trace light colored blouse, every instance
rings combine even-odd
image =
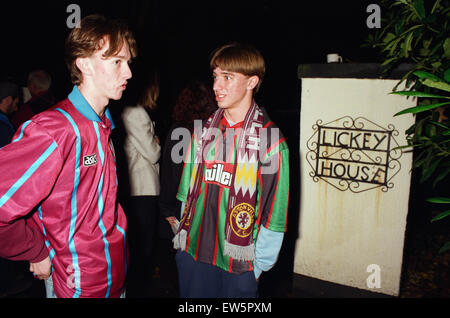
[[[124,147],[125,152],[128,162],[128,166],[130,189],[130,196],[159,195],[160,191],[159,174],[159,165],[158,161],[161,154],[161,147],[155,138],[154,124],[147,112],[143,106],[138,105],[125,108],[122,114],[123,123],[127,134]]]

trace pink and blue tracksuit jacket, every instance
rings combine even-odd
[[[123,288],[127,268],[126,218],[117,198],[117,179],[114,150],[109,136],[114,126],[108,109],[102,119],[98,116],[75,86],[68,98],[24,123],[16,132],[11,143],[0,149],[0,257],[16,260],[25,260],[36,263],[50,256],[52,264],[52,278],[56,297],[119,297]]]

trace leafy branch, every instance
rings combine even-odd
[[[383,60],[384,76],[401,63],[407,63],[412,65],[411,69],[404,75],[395,87],[393,94],[418,99],[418,105],[398,112],[394,116],[412,114],[416,116],[416,122],[406,132],[408,146],[401,148],[411,148],[415,150],[413,168],[421,171],[421,182],[433,179],[433,189],[450,175],[450,128],[447,114],[450,98],[450,0],[425,1],[421,0],[399,0],[395,1],[381,0],[383,16],[382,23],[385,27],[369,35],[365,45],[379,50]],[[444,204],[450,204],[450,198],[440,198],[428,198],[429,203]],[[431,223],[450,216],[449,209],[432,218]],[[406,80],[406,91],[396,91],[398,86]],[[450,241],[440,249],[441,253],[450,249]]]

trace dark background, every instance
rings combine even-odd
[[[256,98],[259,105],[265,108],[287,138],[291,154],[291,185],[288,230],[278,263],[272,271],[262,276],[261,287],[262,296],[286,296],[284,281],[289,283],[292,272],[295,243],[298,234],[299,166],[300,81],[297,76],[298,64],[326,63],[326,54],[337,53],[344,57],[344,62],[381,62],[376,51],[361,47],[369,33],[376,31],[367,27],[366,20],[369,15],[366,11],[368,4],[380,2],[375,0],[337,1],[301,1],[237,0],[209,1],[138,0],[116,1],[101,0],[89,1],[13,1],[0,3],[0,36],[1,44],[0,77],[12,77],[25,87],[28,72],[34,69],[43,68],[50,72],[53,79],[52,90],[58,99],[65,98],[72,88],[64,60],[64,42],[70,31],[65,22],[71,13],[66,12],[67,6],[73,2],[81,7],[81,17],[98,12],[109,18],[121,18],[127,21],[134,32],[138,42],[138,57],[132,64],[132,70],[141,69],[155,70],[159,73],[161,90],[158,102],[161,138],[170,124],[170,113],[178,93],[185,83],[192,79],[210,80],[208,57],[213,50],[226,42],[237,41],[249,43],[259,49],[265,58],[267,71],[263,84]],[[111,102],[112,109],[117,102]]]
[[[60,98],[64,98],[71,88],[68,73],[64,64],[64,41],[70,30],[65,23],[70,14],[65,11],[70,3],[77,3],[81,9],[81,17],[94,13],[101,13],[108,17],[125,19],[136,34],[139,48],[138,64],[158,69],[161,77],[162,95],[169,103],[186,81],[192,78],[209,79],[208,57],[212,50],[228,41],[240,41],[252,44],[263,53],[267,64],[267,73],[259,98],[266,108],[294,109],[299,107],[299,90],[297,76],[297,65],[304,63],[325,63],[327,53],[340,53],[346,62],[376,62],[376,52],[360,47],[371,30],[366,25],[366,20],[369,15],[366,11],[367,5],[378,1],[280,1],[258,0],[199,1],[145,0],[111,1],[104,0],[84,1],[69,0],[65,1],[10,1],[0,3],[1,16],[0,27],[2,46],[0,73],[24,82],[28,71],[38,68],[48,69],[54,80],[53,90]]]

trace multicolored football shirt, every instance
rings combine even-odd
[[[220,133],[216,134],[215,143],[206,156],[200,192],[195,206],[195,210],[186,244],[186,252],[192,256],[196,261],[211,264],[231,273],[238,274],[253,270],[253,261],[239,261],[224,254],[226,214],[227,206],[236,156],[236,148],[243,122],[230,127],[227,121],[223,116],[219,127]],[[269,230],[277,232],[285,232],[287,217],[289,190],[289,152],[287,144],[278,127],[268,118],[264,111],[265,142],[260,151],[259,166],[255,169],[250,164],[246,169],[236,170],[235,184],[243,191],[247,191],[255,182],[257,194],[255,203],[254,224],[253,228],[248,228],[249,220],[240,220],[234,223],[233,230],[239,235],[249,231],[253,238],[253,242],[256,242],[261,224]],[[198,144],[197,140],[198,136],[194,133],[186,159],[177,196],[178,200],[185,202],[189,191],[189,185],[193,182],[196,174],[194,160]]]
[[[114,127],[108,109],[101,120],[75,86],[68,98],[24,123],[16,133],[11,143],[0,150],[0,172],[2,179],[0,186],[0,255],[15,260],[38,260],[50,255],[53,270],[52,277],[56,297],[119,297],[124,284],[127,263],[126,239],[125,235],[127,226],[125,215],[117,200],[117,183],[115,158],[110,138],[111,131]],[[32,216],[25,223],[22,218],[32,213]],[[47,253],[42,256],[41,248]]]

